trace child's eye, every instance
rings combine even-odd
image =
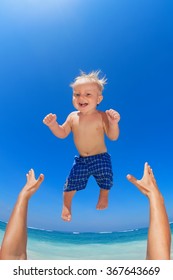
[[[75,98],[76,97],[79,97],[81,95],[78,93],[74,93]]]
[[[87,93],[86,96],[91,96],[91,94],[89,93]]]

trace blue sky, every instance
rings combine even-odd
[[[149,0],[94,0],[53,0],[47,1],[35,0],[1,0],[0,7],[0,127],[1,134],[0,141],[0,220],[7,221],[18,194],[25,182],[25,175],[30,168],[34,168],[37,177],[42,172],[45,176],[45,180],[40,189],[30,201],[28,216],[28,226],[66,231],[108,231],[121,230],[148,225],[148,201],[137,189],[126,180],[126,176],[129,172],[139,178],[142,174],[144,161],[148,161],[154,170],[160,189],[164,197],[170,221],[173,221],[173,196],[172,179],[173,137],[172,128],[173,112],[172,108],[173,102],[173,18],[173,1]],[[80,70],[87,71],[101,69],[109,81],[104,90],[104,98],[99,109],[104,111],[113,108],[121,114],[120,129],[120,138],[115,142],[106,139],[107,147],[112,157],[114,176],[114,187],[110,193],[109,208],[104,211],[97,211],[95,207],[98,199],[99,189],[92,177],[85,191],[78,192],[73,201],[73,219],[71,223],[66,223],[61,220],[62,196],[63,185],[72,165],[74,156],[77,152],[73,143],[72,135],[63,140],[55,138],[41,121],[45,115],[52,112],[57,114],[59,123],[64,122],[68,114],[74,110],[71,100],[72,94],[69,85]]]

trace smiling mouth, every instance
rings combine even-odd
[[[87,103],[79,103],[79,106],[81,107],[85,107],[89,104]]]

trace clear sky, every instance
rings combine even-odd
[[[164,197],[170,221],[173,221],[173,186],[172,182],[173,134],[172,129],[173,109],[173,2],[168,0],[70,0],[1,0],[0,5],[0,220],[7,221],[18,194],[25,182],[25,175],[30,168],[34,168],[37,177],[40,173],[44,173],[45,180],[40,189],[30,201],[28,217],[28,225],[39,228],[52,229],[63,231],[115,231],[148,226],[148,201],[137,189],[126,180],[126,175],[130,173],[140,178],[142,174],[144,162],[148,161],[154,170],[160,189]],[[109,208],[103,211],[97,211],[95,207],[98,199],[99,188],[92,177],[88,182],[87,189],[76,194],[73,203],[73,218],[70,224],[61,221],[62,195],[63,185],[72,165],[74,156],[77,152],[74,146],[72,135],[63,140],[55,137],[42,122],[45,115],[51,112],[57,114],[59,123],[63,123],[70,112],[74,110],[72,103],[72,93],[69,85],[81,69],[86,72],[99,69],[106,75],[108,82],[104,91],[104,98],[99,109],[104,111],[111,108],[117,110],[121,114],[120,129],[120,136],[117,142],[106,139],[107,148],[112,157],[114,176],[114,186],[110,193]]]

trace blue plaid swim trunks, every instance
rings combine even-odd
[[[106,152],[107,153],[103,153],[95,155],[85,157],[79,156],[75,156],[73,165],[69,175],[64,186],[64,192],[72,191],[74,190],[78,191],[84,189],[86,187],[89,177],[92,176],[94,177],[99,187],[103,189],[109,190],[113,185],[113,176],[111,160],[111,156]]]

